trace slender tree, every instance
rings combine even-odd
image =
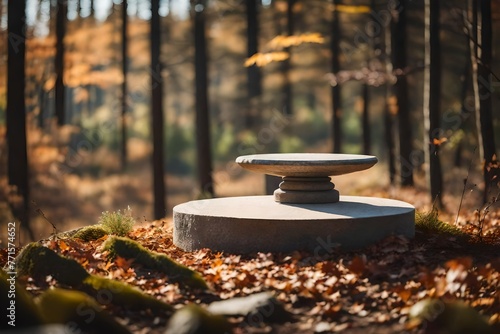
[[[479,3],[480,8],[481,22],[480,50],[477,76],[480,101],[480,120],[482,143],[484,155],[484,177],[485,189],[483,198],[485,203],[488,200],[489,190],[494,177],[498,171],[491,165],[497,161],[493,126],[492,93],[491,79],[492,51],[492,31],[491,0],[481,0]]]
[[[424,124],[425,132],[424,145],[426,160],[429,166],[429,171],[427,176],[432,199],[435,199],[438,206],[442,207],[442,175],[439,152],[440,138],[440,111],[441,89],[440,32],[440,1],[436,0],[425,0],[425,64],[426,66],[424,74]]]
[[[332,106],[333,148],[333,153],[341,153],[342,144],[341,119],[342,115],[341,98],[341,88],[338,82],[336,82],[331,86]],[[330,50],[331,48],[331,68],[333,75],[337,75],[340,70],[339,51],[340,36],[339,19],[339,12],[334,5],[333,12]],[[337,4],[337,0],[334,0],[334,4]]]
[[[127,102],[127,69],[128,65],[127,50],[127,40],[128,18],[127,12],[128,4],[128,0],[122,0],[122,19],[121,32],[122,42],[121,47],[122,65],[122,72],[123,78],[121,90],[122,90],[121,103],[121,164],[122,168],[125,168],[127,163],[127,126],[126,122]]]
[[[362,112],[363,144],[363,154],[370,154],[371,150],[371,129],[369,115],[369,85],[366,83],[362,83],[362,93],[363,107]]]
[[[391,21],[392,33],[393,39],[391,45],[392,45],[393,65],[394,69],[397,74],[397,80],[394,85],[399,131],[400,168],[399,172],[401,185],[406,186],[410,186],[414,185],[413,172],[414,167],[412,163],[411,155],[412,151],[412,136],[408,96],[408,86],[406,74],[406,43],[407,39],[406,34],[406,11],[407,1],[401,0],[399,8],[399,15]]]
[[[64,38],[66,30],[67,12],[67,0],[59,0],[57,3],[56,26],[56,45],[55,68],[56,77],[55,88],[55,113],[58,125],[64,125],[66,121],[65,112],[65,96],[64,73]]]
[[[476,0],[469,0],[467,13],[468,19],[468,26],[469,48],[471,63],[472,84],[474,99],[474,105],[476,124],[476,128],[478,136],[478,149],[480,161],[484,161],[484,152],[481,133],[480,110],[480,102],[478,80],[478,15],[478,5]]]
[[[471,69],[471,61],[470,56],[466,61],[463,71],[463,80],[461,94],[461,116],[464,120],[469,116],[468,105],[468,92],[471,85],[472,76]],[[454,165],[456,167],[460,167],[462,163],[462,155],[464,147],[464,140],[461,138],[457,145],[456,152],[455,150]],[[463,129],[463,123],[462,126]]]
[[[206,0],[194,0],[192,2],[194,25],[195,59],[195,98],[196,120],[196,135],[197,151],[198,169],[199,185],[202,196],[214,196],[214,190],[212,176],[212,168],[211,147],[210,124],[208,96],[207,57],[206,34],[205,28],[206,20]]]
[[[293,106],[292,89],[292,85],[290,76],[291,66],[291,48],[287,46],[286,50],[290,56],[283,61],[283,72],[285,76],[284,89],[284,110],[287,115],[293,114]],[[287,0],[287,36],[293,36],[295,31],[294,22],[294,14],[293,10],[296,0]]]
[[[9,0],[7,12],[8,16],[8,22],[7,27],[8,39],[7,82],[7,102],[6,119],[7,131],[6,136],[8,151],[8,176],[9,184],[17,188],[17,192],[23,199],[22,205],[18,206],[13,206],[13,212],[21,221],[21,226],[28,232],[31,239],[35,239],[29,224],[29,182],[26,131],[26,111],[24,91],[25,91],[25,70],[26,38],[25,34],[26,28],[26,0]]]
[[[394,134],[395,122],[393,114],[391,110],[393,98],[392,85],[388,78],[385,83],[386,97],[384,107],[384,139],[388,153],[387,154],[389,177],[390,184],[394,184],[396,175],[396,161],[395,154],[396,150],[395,145]],[[393,77],[393,65],[391,59],[392,54],[391,33],[391,25],[384,27],[384,59],[387,78]],[[371,8],[375,8],[374,3]]]
[[[253,125],[259,106],[259,98],[262,92],[261,83],[261,73],[259,67],[254,64],[254,65],[247,67],[247,84],[249,104],[249,111],[247,115],[246,124],[247,128]],[[250,57],[258,52],[258,42],[259,30],[258,9],[257,0],[247,0],[246,5],[247,31],[247,56]]]
[[[153,175],[154,209],[154,215],[155,219],[160,219],[166,215],[165,193],[164,170],[164,128],[163,105],[163,81],[161,76],[162,70],[162,65],[160,60],[161,40],[159,8],[159,4],[160,0],[151,0],[151,9],[150,34],[151,56],[151,100],[153,148],[153,155],[152,159]]]

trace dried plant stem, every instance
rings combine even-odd
[[[465,194],[466,189],[470,172],[472,167],[473,162],[473,158],[472,157],[470,161],[468,167],[467,174],[463,181],[463,188],[461,196],[459,205],[455,222],[455,225],[457,225],[460,212]],[[473,153],[475,153],[476,149],[475,147]]]

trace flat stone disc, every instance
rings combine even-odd
[[[414,218],[415,210],[413,206],[405,202],[383,198],[348,196],[340,196],[340,201],[336,203],[318,204],[287,204],[274,202],[273,196],[246,196],[243,197],[220,198],[187,202],[174,207],[174,244],[188,252],[203,248],[232,253],[274,252],[286,252],[296,250],[307,250],[323,255],[333,251],[337,244],[344,249],[354,249],[364,247],[392,234],[403,235],[407,237],[414,237]]]
[[[240,156],[235,160],[241,167],[252,171],[271,175],[282,176],[309,177],[316,177],[341,175],[368,169],[378,162],[376,156],[349,154],[304,153],[276,153],[274,154],[261,154]]]

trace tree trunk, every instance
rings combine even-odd
[[[369,155],[371,151],[371,130],[369,116],[369,86],[367,83],[363,83],[362,88],[362,94],[363,104],[362,117],[363,139],[363,154]]]
[[[492,35],[491,0],[482,0],[479,4],[480,8],[481,22],[481,37],[480,52],[478,66],[478,84],[480,100],[480,119],[482,142],[484,157],[484,180],[485,186],[483,200],[487,202],[492,182],[495,176],[499,177],[497,168],[492,165],[497,162],[496,151],[494,136],[492,108],[492,95],[493,91],[491,83],[492,47]]]
[[[399,15],[396,20],[392,22],[392,32],[393,40],[391,44],[393,52],[393,67],[397,74],[397,80],[394,86],[397,108],[399,132],[400,168],[399,172],[401,185],[406,186],[411,186],[414,184],[413,173],[414,168],[411,157],[412,149],[412,134],[409,105],[408,100],[408,87],[406,73],[406,10],[406,1],[402,0],[400,3],[400,10]]]
[[[284,49],[289,53],[289,57],[283,61],[283,71],[285,76],[284,89],[284,103],[283,101],[284,109],[284,113],[287,115],[292,115],[293,113],[292,85],[290,76],[291,66],[291,46]],[[294,36],[294,17],[293,8],[296,0],[287,0],[287,36]]]
[[[166,214],[164,173],[164,130],[163,107],[163,81],[161,76],[162,70],[160,59],[161,41],[159,7],[159,0],[151,0],[151,7],[152,14],[151,19],[151,29],[150,33],[151,47],[151,77],[152,93],[151,97],[152,119],[153,153],[152,161],[153,173],[154,209],[154,218],[157,219],[163,218]]]
[[[387,25],[384,29],[384,53],[385,57],[384,59],[387,78],[385,85],[386,95],[384,107],[384,138],[387,150],[388,169],[389,175],[389,180],[391,185],[395,184],[396,170],[396,162],[395,153],[396,151],[394,139],[394,118],[391,111],[392,95],[393,97],[392,86],[390,80],[393,74],[393,65],[391,61],[392,52],[391,37],[391,29]],[[375,10],[374,0],[372,4],[372,9]]]
[[[439,154],[439,148],[441,135],[440,118],[441,85],[440,36],[440,1],[434,0],[425,0],[425,64],[426,66],[424,74],[424,126],[425,130],[424,139],[424,149],[427,163],[429,167],[429,171],[427,175],[428,183],[430,187],[431,197],[439,207],[442,207],[442,173]]]
[[[125,169],[127,164],[127,126],[126,122],[127,102],[127,68],[128,64],[127,53],[127,35],[128,17],[127,12],[128,4],[127,0],[122,0],[122,24],[121,28],[122,46],[121,50],[122,60],[122,72],[123,78],[121,90],[122,90],[121,103],[121,165],[122,169]]]
[[[484,160],[484,153],[481,130],[480,113],[480,102],[478,80],[478,32],[478,6],[476,0],[471,0],[468,4],[468,21],[470,22],[469,31],[469,49],[471,61],[472,84],[474,99],[474,105],[478,145],[479,159],[482,163]]]
[[[337,82],[332,85],[331,91],[332,99],[332,119],[333,153],[340,153],[342,149],[342,145],[341,120],[342,116],[341,97],[341,89],[339,83]],[[333,75],[337,76],[340,69],[339,55],[340,51],[339,45],[340,41],[339,16],[337,8],[334,8],[332,21],[331,42],[330,48],[331,50],[331,68]],[[334,0],[334,4],[336,4],[338,0]]]
[[[90,0],[90,17],[94,17],[95,13],[95,11],[94,0]]]
[[[6,119],[7,131],[6,136],[8,152],[8,180],[10,185],[16,187],[17,192],[23,199],[22,205],[18,206],[13,206],[13,213],[21,222],[21,226],[28,232],[31,239],[34,240],[34,236],[29,224],[29,181],[27,152],[26,127],[25,84],[25,64],[26,38],[25,34],[26,28],[26,1],[14,0],[8,0],[8,23],[7,28],[8,38],[7,83],[7,102]]]
[[[195,97],[196,119],[196,137],[199,184],[202,197],[214,197],[214,189],[212,177],[212,170],[211,147],[210,124],[208,97],[207,60],[205,21],[206,0],[193,0],[194,14],[195,61]]]
[[[56,27],[56,44],[55,67],[56,80],[55,85],[55,113],[58,125],[64,125],[66,121],[65,112],[65,97],[64,74],[64,39],[66,27],[67,15],[67,0],[61,0],[57,2]]]
[[[259,101],[262,92],[261,83],[261,75],[259,67],[255,64],[247,68],[247,81],[249,108],[246,118],[246,124],[247,128],[252,127],[258,115],[260,102]],[[247,25],[247,56],[250,57],[258,52],[258,38],[259,34],[258,15],[258,9],[257,0],[248,0],[246,3]]]
[[[469,113],[467,104],[468,92],[471,85],[471,61],[470,56],[466,61],[463,72],[463,81],[461,95],[461,117],[464,121],[469,115]],[[462,155],[464,147],[464,140],[460,139],[455,152],[454,161],[454,166],[459,168],[462,164]],[[461,127],[463,129],[463,123]]]

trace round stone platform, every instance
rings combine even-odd
[[[174,244],[187,251],[210,247],[211,251],[222,251],[232,253],[273,252],[284,252],[296,250],[308,250],[317,255],[323,255],[332,252],[338,245],[343,249],[354,249],[364,247],[392,234],[403,235],[407,237],[414,237],[414,206],[401,201],[372,197],[340,196],[340,201],[336,203],[312,204],[288,204],[276,202],[272,196],[249,196],[191,201],[174,207]]]

